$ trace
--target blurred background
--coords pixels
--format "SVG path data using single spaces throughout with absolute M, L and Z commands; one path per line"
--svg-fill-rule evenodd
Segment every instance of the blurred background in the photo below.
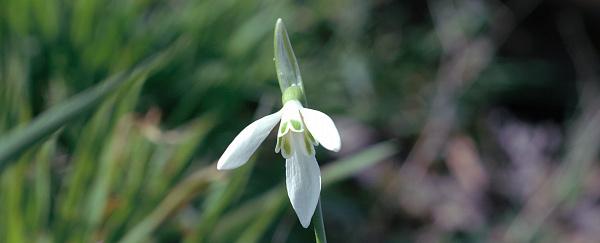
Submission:
M 329 242 L 600 242 L 600 168 L 597 160 L 600 143 L 600 58 L 600 3 L 588 0 L 445 1 L 339 0 L 328 1 L 152 0 L 0 0 L 0 155 L 0 179 L 0 242 L 313 242 L 314 232 L 301 227 L 285 195 L 283 158 L 273 152 L 276 140 L 271 134 L 248 164 L 231 172 L 218 172 L 214 163 L 236 135 L 253 120 L 279 109 L 281 105 L 273 60 L 273 27 L 278 16 L 285 21 L 301 70 L 309 106 L 331 115 L 341 133 L 343 148 L 338 154 L 316 149 L 323 175 L 322 205 Z

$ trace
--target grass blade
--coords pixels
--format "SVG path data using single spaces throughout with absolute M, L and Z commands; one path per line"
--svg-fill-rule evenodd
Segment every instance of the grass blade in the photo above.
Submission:
M 3 170 L 13 159 L 30 146 L 58 130 L 61 126 L 79 116 L 83 113 L 93 108 L 109 94 L 120 86 L 123 80 L 123 75 L 119 74 L 106 81 L 101 83 L 90 89 L 81 93 L 59 105 L 41 114 L 28 125 L 21 129 L 11 131 L 0 140 L 0 170 Z

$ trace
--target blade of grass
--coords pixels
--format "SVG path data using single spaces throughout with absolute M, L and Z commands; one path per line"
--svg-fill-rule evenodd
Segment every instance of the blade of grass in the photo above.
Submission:
M 34 167 L 34 171 L 35 175 L 33 179 L 34 187 L 34 191 L 31 196 L 33 197 L 30 203 L 30 211 L 32 218 L 29 227 L 36 235 L 40 236 L 47 233 L 47 225 L 49 222 L 51 208 L 51 189 L 52 185 L 51 176 L 51 169 L 50 167 L 55 151 L 57 135 L 43 144 L 35 156 Z
M 128 146 L 124 143 L 129 142 L 128 136 L 133 124 L 132 118 L 126 116 L 120 119 L 120 126 L 116 126 L 113 130 L 112 138 L 107 138 L 109 146 L 106 146 L 102 153 L 99 168 L 91 192 L 87 199 L 88 204 L 86 210 L 88 211 L 85 215 L 87 223 L 86 234 L 88 238 L 83 241 L 90 241 L 90 232 L 96 231 L 100 224 L 110 190 L 111 186 L 116 183 L 117 170 L 119 163 L 123 163 L 124 151 L 122 150 Z M 127 113 L 133 111 L 148 73 L 144 72 L 132 83 L 131 88 L 124 90 L 119 96 L 119 101 L 115 109 L 117 111 L 115 115 L 117 119 Z M 145 141 L 136 142 L 134 139 L 130 142 L 135 146 L 142 146 Z M 133 164 L 143 164 L 143 161 L 135 160 Z M 135 147 L 129 151 L 140 152 Z M 140 177 L 130 176 L 129 178 L 142 178 Z M 139 171 L 130 171 L 134 173 Z
M 32 116 L 32 110 L 30 102 L 28 71 L 30 67 L 28 57 L 21 51 L 26 47 L 19 43 L 10 43 L 8 52 L 0 59 L 0 78 L 6 80 L 2 80 L 2 89 L 0 89 L 0 99 L 2 103 L 0 115 L 0 132 L 3 133 L 8 130 L 22 125 L 30 121 Z M 6 68 L 3 71 L 1 68 Z
M 121 84 L 124 78 L 123 74 L 118 74 L 94 87 L 86 91 L 81 93 L 61 104 L 41 114 L 28 125 L 21 129 L 11 131 L 0 140 L 0 171 L 7 167 L 12 159 L 18 155 L 30 146 L 57 130 L 66 123 L 81 115 L 84 112 L 92 108 L 113 91 Z
M 94 177 L 94 172 L 99 169 L 101 152 L 109 144 L 106 131 L 111 131 L 112 121 L 111 116 L 116 96 L 110 96 L 100 107 L 81 131 L 85 136 L 79 137 L 70 162 L 71 166 L 70 173 L 68 173 L 61 183 L 63 186 L 57 199 L 58 211 L 54 232 L 55 236 L 58 241 L 67 241 L 68 238 L 79 237 L 84 230 L 84 225 L 80 223 L 83 217 L 85 197 L 92 182 Z
M 7 223 L 4 224 L 5 238 L 1 242 L 27 242 L 26 225 L 25 220 L 26 220 L 22 206 L 24 204 L 23 199 L 23 191 L 21 190 L 24 186 L 23 178 L 24 170 L 23 163 L 25 158 L 23 158 L 16 166 L 12 167 L 8 170 L 3 171 L 0 177 L 0 181 L 2 188 L 2 210 L 5 210 L 3 221 Z
M 125 232 L 129 223 L 134 222 L 137 214 L 142 212 L 145 213 L 149 212 L 148 205 L 156 205 L 156 199 L 163 194 L 156 191 L 156 194 L 145 193 L 143 189 L 147 187 L 151 188 L 155 185 L 164 183 L 165 178 L 157 174 L 152 174 L 153 166 L 157 162 L 162 164 L 168 162 L 174 152 L 175 149 L 168 146 L 156 146 L 148 161 L 148 172 L 144 175 L 145 179 L 138 183 L 141 178 L 137 179 L 130 179 L 124 178 L 123 185 L 116 189 L 114 197 L 119 199 L 118 206 L 110 215 L 106 222 L 105 227 L 100 230 L 107 233 L 106 240 L 112 242 L 114 241 Z M 141 205 L 136 201 L 140 196 L 145 203 Z M 138 165 L 128 165 L 134 167 Z
M 90 232 L 95 231 L 101 222 L 108 200 L 110 189 L 115 182 L 118 169 L 125 165 L 125 149 L 129 150 L 132 148 L 125 143 L 131 142 L 136 145 L 139 144 L 131 135 L 132 124 L 129 117 L 124 117 L 113 132 L 112 138 L 107 147 L 100 157 L 100 164 L 96 174 L 95 181 L 89 190 L 90 192 L 87 198 L 87 205 L 86 209 L 87 213 L 83 215 L 86 219 L 86 224 L 87 228 L 85 231 L 86 243 L 92 241 Z

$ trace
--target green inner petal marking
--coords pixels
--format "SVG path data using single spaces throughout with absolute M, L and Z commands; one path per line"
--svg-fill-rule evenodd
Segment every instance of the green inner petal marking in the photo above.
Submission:
M 280 125 L 280 133 L 282 134 L 286 131 L 288 123 L 289 122 L 283 122 L 281 127 Z
M 280 150 L 281 142 L 283 138 L 282 137 L 278 137 L 277 140 L 275 150 L 275 151 L 277 154 Z
M 284 153 L 290 155 L 292 151 L 291 149 L 291 145 L 289 141 L 289 140 L 284 137 L 282 140 L 283 143 L 281 144 L 283 145 L 282 148 L 283 152 L 286 152 Z
M 302 129 L 302 123 L 300 121 L 296 120 L 292 120 L 290 121 L 293 128 L 298 131 Z
M 311 144 L 315 145 L 317 144 L 316 141 L 312 135 L 308 130 L 305 130 L 305 136 L 311 143 Z
M 314 148 L 309 140 L 305 138 L 306 139 L 303 139 L 305 147 L 306 147 L 306 150 L 309 155 L 313 155 L 314 153 Z

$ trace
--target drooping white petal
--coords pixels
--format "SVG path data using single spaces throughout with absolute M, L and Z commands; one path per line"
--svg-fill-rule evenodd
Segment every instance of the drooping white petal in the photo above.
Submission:
M 330 117 L 323 113 L 319 111 L 311 109 L 305 108 L 300 109 L 305 124 L 308 130 L 319 143 L 324 147 L 329 150 L 336 152 L 340 150 L 341 146 L 341 141 L 339 133 L 334 123 Z
M 293 208 L 297 215 L 303 227 L 308 228 L 318 202 L 321 186 L 321 181 L 320 170 L 317 162 L 315 156 L 309 156 L 296 150 L 290 159 L 286 159 L 286 183 L 288 195 Z
M 264 117 L 252 123 L 241 131 L 227 148 L 217 163 L 217 170 L 233 169 L 245 164 L 258 147 L 265 139 L 273 128 L 281 118 L 281 111 Z

